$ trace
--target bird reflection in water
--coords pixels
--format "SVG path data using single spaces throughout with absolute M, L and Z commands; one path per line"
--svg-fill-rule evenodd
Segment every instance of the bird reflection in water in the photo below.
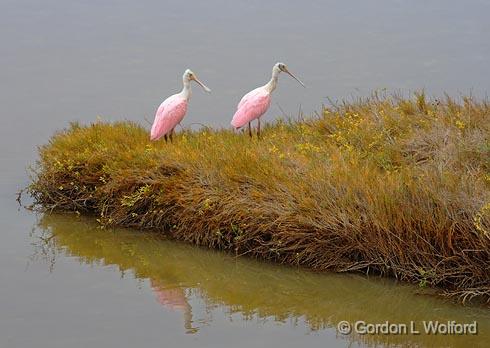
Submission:
M 180 311 L 183 313 L 184 321 L 184 325 L 187 334 L 192 334 L 198 331 L 198 327 L 193 327 L 192 312 L 192 308 L 188 300 L 184 289 L 178 286 L 172 287 L 167 287 L 160 282 L 150 279 L 151 287 L 156 296 L 157 301 L 163 306 L 168 309 L 175 311 Z

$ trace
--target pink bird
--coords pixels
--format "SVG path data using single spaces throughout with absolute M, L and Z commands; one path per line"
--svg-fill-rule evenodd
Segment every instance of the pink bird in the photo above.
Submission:
M 167 143 L 167 135 L 173 142 L 173 135 L 175 127 L 183 120 L 187 110 L 187 105 L 191 95 L 191 90 L 190 81 L 193 80 L 199 84 L 207 93 L 212 91 L 202 83 L 191 70 L 187 69 L 183 75 L 183 87 L 182 91 L 169 97 L 158 107 L 151 130 L 150 140 L 158 140 L 163 136 Z
M 257 136 L 260 137 L 260 118 L 269 108 L 271 101 L 271 94 L 276 88 L 280 72 L 285 72 L 295 79 L 304 87 L 306 86 L 288 70 L 287 66 L 283 63 L 276 63 L 273 68 L 271 80 L 265 85 L 257 88 L 251 91 L 244 96 L 239 103 L 236 111 L 231 122 L 232 126 L 238 129 L 248 124 L 248 132 L 250 137 L 252 137 L 251 124 L 253 120 L 257 119 L 258 123 L 257 128 Z

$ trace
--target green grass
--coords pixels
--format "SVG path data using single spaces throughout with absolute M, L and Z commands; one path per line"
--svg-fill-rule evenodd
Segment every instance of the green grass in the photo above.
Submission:
M 192 243 L 283 263 L 303 266 L 318 270 L 353 271 L 377 273 L 427 286 L 439 287 L 443 294 L 465 300 L 472 298 L 490 301 L 490 104 L 464 97 L 460 103 L 453 100 L 429 101 L 422 93 L 411 99 L 379 96 L 326 108 L 317 117 L 298 121 L 282 121 L 265 127 L 260 140 L 226 130 L 209 130 L 179 133 L 174 143 L 150 142 L 148 131 L 139 125 L 128 122 L 109 124 L 99 122 L 86 126 L 72 124 L 70 128 L 55 135 L 48 144 L 40 148 L 40 158 L 30 189 L 36 203 L 48 209 L 95 213 L 100 224 L 154 229 Z

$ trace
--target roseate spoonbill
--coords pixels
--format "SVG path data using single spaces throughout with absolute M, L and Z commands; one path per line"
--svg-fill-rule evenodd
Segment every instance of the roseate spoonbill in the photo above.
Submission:
M 168 136 L 172 142 L 174 130 L 177 124 L 180 124 L 186 113 L 187 109 L 187 105 L 191 95 L 191 88 L 190 83 L 193 79 L 197 83 L 207 92 L 211 92 L 211 90 L 201 82 L 191 70 L 187 69 L 183 75 L 183 87 L 182 91 L 169 97 L 158 107 L 151 130 L 150 140 L 158 140 L 163 136 L 166 142 Z
M 241 128 L 248 123 L 248 132 L 250 137 L 252 137 L 251 124 L 253 120 L 257 119 L 257 136 L 260 137 L 260 118 L 269 108 L 271 101 L 271 94 L 276 88 L 280 72 L 284 72 L 288 74 L 301 84 L 304 88 L 306 86 L 295 76 L 290 72 L 284 63 L 278 62 L 273 67 L 271 80 L 266 84 L 251 91 L 244 96 L 239 103 L 236 111 L 230 124 L 237 129 Z

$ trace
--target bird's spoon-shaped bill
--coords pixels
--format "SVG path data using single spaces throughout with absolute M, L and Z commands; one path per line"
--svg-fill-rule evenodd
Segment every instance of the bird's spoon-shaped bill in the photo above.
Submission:
M 298 82 L 304 87 L 306 88 L 306 87 L 302 81 L 301 81 L 294 75 L 288 70 L 285 70 L 286 74 L 287 73 Z
M 210 93 L 211 91 L 211 89 L 210 89 L 205 85 L 196 77 L 194 75 L 193 80 L 197 82 L 206 92 Z

